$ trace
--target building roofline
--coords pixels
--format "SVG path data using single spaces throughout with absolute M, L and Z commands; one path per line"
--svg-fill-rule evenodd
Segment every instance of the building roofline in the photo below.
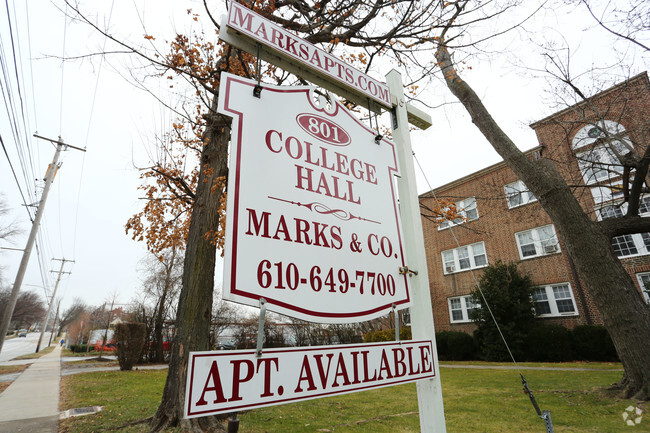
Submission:
M 589 97 L 589 99 L 596 97 L 602 97 L 629 85 L 637 81 L 641 81 L 645 79 L 645 82 L 650 86 L 650 82 L 647 71 L 645 71 L 637 75 L 611 87 L 610 88 Z M 588 100 L 585 100 L 564 109 L 535 122 L 530 124 L 530 128 L 535 129 L 542 124 L 548 122 L 557 117 L 559 117 L 572 110 L 583 105 L 587 104 Z
M 445 191 L 465 183 L 469 181 L 498 170 L 507 166 L 505 161 L 501 161 L 492 165 L 470 174 L 452 181 L 448 183 L 432 189 L 419 195 L 420 198 L 428 198 L 431 194 L 433 192 L 437 193 Z M 523 152 L 526 155 L 531 155 L 535 152 L 542 149 L 543 146 L 537 146 Z

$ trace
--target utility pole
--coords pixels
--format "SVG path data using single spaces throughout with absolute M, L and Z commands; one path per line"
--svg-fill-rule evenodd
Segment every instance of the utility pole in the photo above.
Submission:
M 62 259 L 52 259 L 61 261 L 61 266 L 58 272 L 58 274 L 54 289 L 50 300 L 47 313 L 44 320 L 38 342 L 36 348 L 36 353 L 39 353 L 40 347 L 44 333 L 46 330 L 49 321 L 49 317 L 56 298 L 57 289 L 61 279 L 61 275 L 65 273 L 70 274 L 70 272 L 63 272 L 63 268 L 66 262 L 75 262 L 70 260 Z M 55 270 L 50 272 L 56 272 Z
M 57 329 L 57 321 L 58 319 L 60 323 L 59 312 L 61 300 L 60 298 L 57 303 L 57 307 L 56 309 L 54 321 L 52 326 L 53 332 L 50 333 L 50 337 L 48 343 L 48 348 L 50 344 L 51 344 L 53 336 L 56 336 L 53 331 Z M 56 345 L 56 340 L 55 343 Z
M 68 147 L 85 152 L 85 150 L 77 147 L 65 144 L 60 137 L 56 140 L 49 139 L 35 134 L 34 136 L 51 142 L 56 144 L 56 149 L 52 163 L 48 167 L 45 178 L 45 183 L 39 204 L 28 239 L 12 290 L 9 301 L 6 305 L 2 322 L 0 325 L 0 352 L 1 352 L 14 310 L 30 257 L 38 230 L 44 211 L 45 204 L 56 173 L 61 165 L 58 161 L 62 150 L 67 150 Z

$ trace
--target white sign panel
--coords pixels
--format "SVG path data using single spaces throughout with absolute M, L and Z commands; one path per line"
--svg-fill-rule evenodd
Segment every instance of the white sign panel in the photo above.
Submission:
M 226 23 L 227 27 L 240 33 L 248 38 L 269 48 L 282 57 L 290 59 L 303 65 L 313 71 L 319 73 L 342 86 L 373 100 L 388 108 L 392 107 L 389 89 L 387 85 L 373 78 L 344 62 L 335 56 L 319 48 L 252 11 L 239 3 L 231 2 Z
M 400 342 L 331 346 L 267 349 L 257 358 L 254 350 L 201 352 L 190 352 L 186 397 L 185 417 L 190 418 L 244 410 L 361 391 L 435 377 L 436 372 L 431 341 L 406 341 Z
M 254 81 L 222 73 L 218 111 L 233 118 L 230 159 L 224 264 L 224 299 L 255 306 L 264 298 L 268 309 L 306 320 L 325 323 L 346 323 L 374 318 L 386 313 L 394 305 L 400 309 L 410 305 L 408 277 L 399 273 L 405 261 L 396 194 L 393 179 L 397 172 L 395 145 L 385 139 L 375 143 L 376 132 L 368 128 L 336 101 L 329 109 L 314 104 L 313 87 L 284 87 L 265 85 L 260 98 L 253 97 Z

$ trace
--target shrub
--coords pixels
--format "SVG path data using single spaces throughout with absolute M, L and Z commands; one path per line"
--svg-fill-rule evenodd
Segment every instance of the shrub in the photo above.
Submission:
M 578 325 L 571 332 L 572 345 L 575 353 L 575 360 L 592 361 L 617 361 L 618 357 L 613 343 L 605 327 L 596 325 Z
M 143 323 L 120 323 L 115 326 L 115 338 L 117 345 L 117 354 L 120 367 L 120 370 L 131 370 L 133 366 L 138 360 L 144 348 L 146 332 L 146 325 Z
M 70 345 L 69 348 L 73 353 L 84 353 L 88 351 L 88 345 L 86 344 L 77 344 L 73 345 Z
M 556 362 L 571 361 L 573 358 L 573 352 L 571 342 L 570 331 L 565 327 L 560 325 L 550 324 L 536 327 L 531 330 L 528 336 L 528 359 L 532 361 L 543 362 Z
M 464 332 L 454 331 L 443 331 L 436 334 L 436 342 L 439 360 L 448 361 L 456 361 L 471 360 L 476 358 L 476 347 L 474 339 L 472 336 Z
M 364 342 L 374 342 L 395 341 L 395 329 L 387 329 L 389 330 L 373 331 L 368 333 L 364 335 Z M 412 336 L 410 327 L 400 327 L 400 340 L 411 340 Z
M 505 361 L 510 360 L 510 356 L 496 327 L 492 316 L 484 304 L 482 293 L 488 304 L 515 359 L 523 359 L 526 351 L 526 345 L 528 333 L 535 325 L 532 298 L 533 286 L 529 276 L 520 274 L 515 263 L 506 264 L 500 261 L 485 268 L 484 272 L 479 282 L 480 292 L 477 287 L 472 293 L 474 302 L 483 307 L 474 309 L 471 317 L 477 326 L 474 337 L 482 358 L 488 361 Z

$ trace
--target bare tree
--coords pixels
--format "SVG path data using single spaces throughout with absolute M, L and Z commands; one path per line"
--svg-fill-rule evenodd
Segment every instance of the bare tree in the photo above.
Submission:
M 9 214 L 10 209 L 6 203 L 5 199 L 3 194 L 0 194 L 0 218 L 3 220 L 0 224 L 0 240 L 9 240 L 13 237 L 21 233 L 21 232 L 16 221 L 7 222 L 3 219 Z
M 228 302 L 220 300 L 222 301 L 215 301 L 212 312 L 211 335 L 211 349 L 217 346 L 218 339 L 227 329 L 235 326 L 239 321 L 240 314 L 235 306 Z
M 650 346 L 637 342 L 650 340 L 650 310 L 643 302 L 636 287 L 612 249 L 612 238 L 616 236 L 650 231 L 650 220 L 638 216 L 638 205 L 641 192 L 645 190 L 650 156 L 646 134 L 638 137 L 641 141 L 634 148 L 642 149 L 641 154 L 617 154 L 618 165 L 632 167 L 637 171 L 632 181 L 629 176 L 623 187 L 629 204 L 627 215 L 617 219 L 593 220 L 581 206 L 570 187 L 552 160 L 543 156 L 536 160 L 529 159 L 515 144 L 499 126 L 481 100 L 468 83 L 461 78 L 451 54 L 453 47 L 453 32 L 458 24 L 457 19 L 451 19 L 439 35 L 436 57 L 447 86 L 468 112 L 473 122 L 508 165 L 535 195 L 556 226 L 567 247 L 568 253 L 575 264 L 580 277 L 586 284 L 603 318 L 604 323 L 611 335 L 626 372 L 618 386 L 624 390 L 624 396 L 646 399 L 650 396 Z M 584 94 L 584 101 L 580 108 L 589 112 L 588 117 L 605 136 L 605 142 L 612 144 L 614 140 L 623 138 L 614 136 L 599 124 L 599 105 Z M 457 1 L 451 5 L 457 17 L 461 16 L 469 1 Z
M 46 311 L 44 305 L 43 299 L 38 295 L 31 291 L 24 291 L 19 294 L 10 323 L 10 328 L 14 329 L 27 328 L 41 320 Z M 10 297 L 11 292 L 8 288 L 0 291 L 0 305 L 6 305 Z M 4 309 L 0 309 L 0 321 L 4 313 Z
M 152 332 L 152 344 L 154 351 L 153 361 L 158 362 L 164 362 L 163 350 L 164 340 L 164 330 L 165 322 L 171 319 L 175 313 L 174 309 L 180 288 L 183 258 L 182 251 L 173 246 L 158 256 L 149 256 L 144 265 L 144 271 L 147 276 L 143 284 L 145 297 L 153 302 L 151 326 Z
M 4 195 L 0 193 L 0 240 L 3 241 L 8 242 L 12 240 L 16 236 L 22 232 L 19 227 L 17 221 L 7 221 L 6 217 L 9 213 L 10 209 L 6 203 Z M 3 269 L 0 267 L 0 283 L 1 285 L 3 280 L 2 275 Z
M 78 320 L 83 313 L 88 311 L 88 307 L 85 303 L 81 298 L 75 298 L 72 305 L 67 309 L 63 313 L 60 320 L 60 329 L 64 330 L 72 323 Z

